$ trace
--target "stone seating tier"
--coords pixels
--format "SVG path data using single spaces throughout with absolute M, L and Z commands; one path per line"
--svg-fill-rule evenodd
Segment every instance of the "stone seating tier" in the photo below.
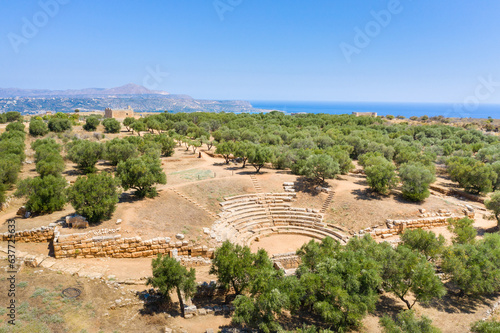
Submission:
M 293 234 L 306 236 L 318 239 L 321 239 L 325 237 L 331 237 L 337 240 L 343 244 L 345 244 L 345 240 L 341 237 L 338 237 L 338 235 L 327 231 L 309 228 L 301 227 L 290 226 L 286 227 L 272 227 L 259 229 L 254 232 L 247 232 L 239 236 L 235 241 L 243 244 L 247 244 L 251 242 L 256 238 L 273 234 Z

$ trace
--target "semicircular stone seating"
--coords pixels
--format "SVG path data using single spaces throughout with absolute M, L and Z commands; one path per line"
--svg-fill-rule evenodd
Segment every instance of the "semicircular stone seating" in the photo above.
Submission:
M 262 194 L 247 194 L 224 198 L 225 201 L 220 203 L 222 210 L 212 228 L 212 236 L 220 242 L 227 240 L 239 245 L 248 245 L 257 238 L 273 234 L 290 234 L 307 236 L 318 239 L 322 239 L 328 236 L 337 240 L 344 245 L 349 237 L 342 234 L 335 226 L 323 222 L 323 215 L 316 209 L 291 207 L 291 202 L 296 198 L 296 193 L 264 193 Z

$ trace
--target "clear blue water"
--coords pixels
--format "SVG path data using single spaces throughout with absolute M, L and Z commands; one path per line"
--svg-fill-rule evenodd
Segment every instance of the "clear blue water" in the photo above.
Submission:
M 426 115 L 430 117 L 437 116 L 460 118 L 486 118 L 491 117 L 496 119 L 500 119 L 500 105 L 475 105 L 453 104 L 415 104 L 405 103 L 357 103 L 335 102 L 319 102 L 275 101 L 251 101 L 252 107 L 260 109 L 285 111 L 287 113 L 299 113 L 303 112 L 310 113 L 341 114 L 350 114 L 353 112 L 376 112 L 380 115 L 391 115 L 396 116 L 400 115 L 406 117 Z

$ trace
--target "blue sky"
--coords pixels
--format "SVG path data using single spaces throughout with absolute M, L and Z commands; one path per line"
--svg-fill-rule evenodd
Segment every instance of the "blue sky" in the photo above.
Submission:
M 197 98 L 220 99 L 329 101 L 436 102 L 462 102 L 472 96 L 482 103 L 500 103 L 500 2 L 496 0 L 470 1 L 408 0 L 372 1 L 362 0 L 318 0 L 314 1 L 274 0 L 170 0 L 148 1 L 113 0 L 60 0 L 20 1 L 0 0 L 0 87 L 61 89 L 95 87 L 111 88 L 131 82 L 170 92 L 187 94 Z M 384 20 L 378 23 L 372 13 L 385 13 Z M 156 79 L 149 73 L 159 71 Z

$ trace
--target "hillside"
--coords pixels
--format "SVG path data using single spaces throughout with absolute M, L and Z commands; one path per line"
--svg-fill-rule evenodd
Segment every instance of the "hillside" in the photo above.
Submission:
M 238 101 L 198 100 L 186 95 L 171 94 L 163 91 L 154 91 L 135 84 L 128 84 L 123 86 L 108 89 L 96 88 L 90 88 L 78 90 L 48 90 L 5 88 L 0 88 L 0 112 L 16 111 L 26 114 L 32 114 L 45 111 L 62 112 L 68 112 L 77 109 L 85 111 L 103 110 L 108 107 L 117 109 L 130 107 L 139 112 L 163 111 L 184 112 L 200 111 L 209 112 L 253 112 L 261 110 L 254 109 L 248 101 Z

